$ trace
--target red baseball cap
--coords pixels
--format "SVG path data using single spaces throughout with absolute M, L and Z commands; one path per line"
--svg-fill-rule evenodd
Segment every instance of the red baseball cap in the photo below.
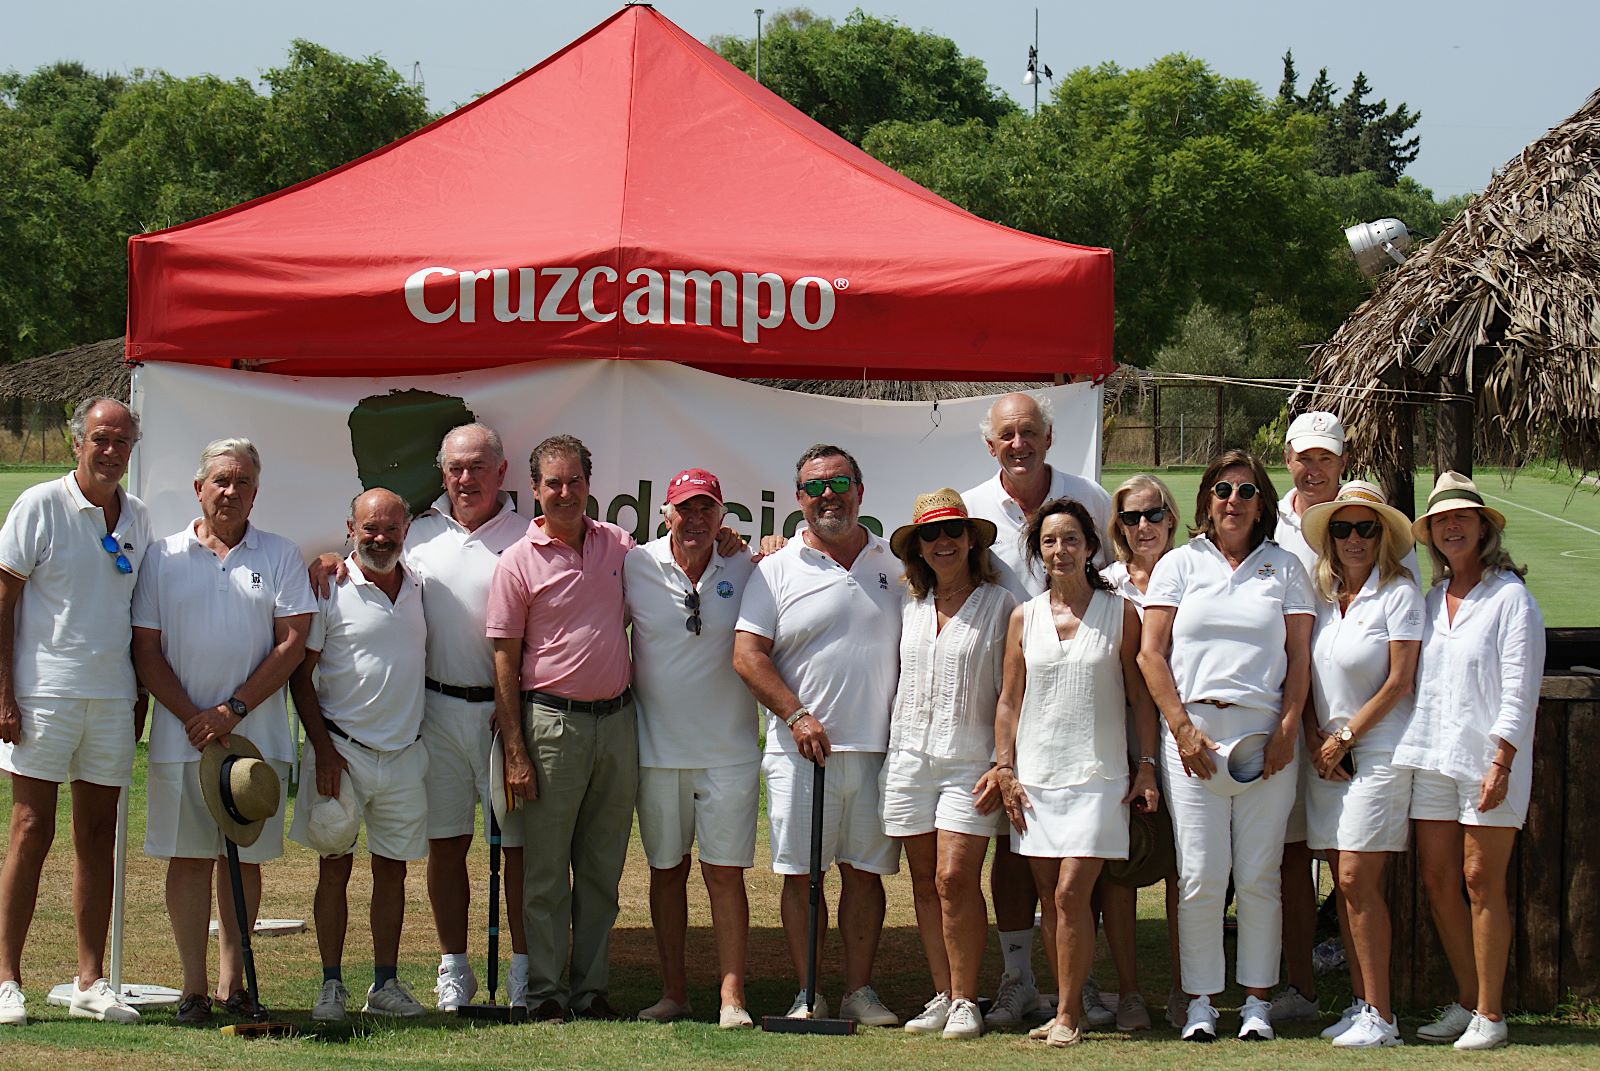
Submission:
M 666 493 L 666 502 L 674 505 L 700 495 L 710 496 L 720 507 L 724 503 L 719 480 L 716 476 L 703 469 L 693 468 L 681 471 L 670 480 Z

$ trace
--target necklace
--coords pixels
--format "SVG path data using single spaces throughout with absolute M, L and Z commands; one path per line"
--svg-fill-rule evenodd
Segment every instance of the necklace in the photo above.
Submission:
M 944 593 L 935 592 L 935 601 L 953 598 L 959 595 L 963 595 L 973 589 L 974 584 L 970 583 L 959 589 Z

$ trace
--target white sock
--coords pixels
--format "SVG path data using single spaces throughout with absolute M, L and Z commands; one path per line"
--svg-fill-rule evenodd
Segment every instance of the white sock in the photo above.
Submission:
M 440 961 L 441 967 L 454 971 L 466 970 L 470 965 L 467 953 L 453 954 L 441 954 Z
M 1034 979 L 1031 963 L 1035 931 L 1033 927 L 1018 931 L 998 931 L 1003 955 L 1003 967 L 1006 972 L 1020 976 L 1024 982 L 1033 983 Z
M 525 953 L 513 953 L 511 957 L 511 966 L 513 970 L 520 968 L 525 974 L 528 968 L 528 955 Z

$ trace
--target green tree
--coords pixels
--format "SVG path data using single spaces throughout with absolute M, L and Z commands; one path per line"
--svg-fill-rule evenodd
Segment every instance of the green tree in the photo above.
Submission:
M 764 85 L 806 114 L 857 145 L 874 125 L 886 120 L 959 122 L 970 118 L 989 125 L 1016 111 L 1016 105 L 988 83 L 982 62 L 961 54 L 952 40 L 854 10 L 841 25 L 800 8 L 774 14 L 761 41 L 761 74 Z M 755 39 L 730 36 L 713 38 L 712 47 L 746 73 L 755 74 Z
M 1412 133 L 1422 114 L 1412 113 L 1404 102 L 1391 112 L 1385 99 L 1368 100 L 1372 90 L 1363 72 L 1358 72 L 1342 100 L 1337 100 L 1326 68 L 1322 68 L 1304 95 L 1297 93 L 1298 76 L 1291 51 L 1283 56 L 1283 74 L 1277 101 L 1283 109 L 1315 116 L 1323 125 L 1322 145 L 1314 168 L 1321 174 L 1333 177 L 1371 171 L 1383 185 L 1393 186 L 1420 152 L 1420 138 Z
M 121 75 L 90 72 L 81 63 L 63 61 L 40 68 L 26 76 L 15 71 L 0 72 L 0 104 L 11 109 L 14 119 L 49 138 L 55 158 L 85 178 L 91 177 L 98 159 L 93 144 L 100 122 L 128 84 Z

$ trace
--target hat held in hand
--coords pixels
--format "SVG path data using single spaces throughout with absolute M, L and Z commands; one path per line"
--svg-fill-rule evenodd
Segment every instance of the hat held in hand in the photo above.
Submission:
M 261 834 L 265 821 L 276 814 L 280 804 L 281 784 L 276 772 L 250 740 L 236 733 L 229 736 L 227 746 L 215 740 L 202 751 L 198 771 L 203 797 L 208 809 L 225 837 L 240 847 L 252 846 Z

